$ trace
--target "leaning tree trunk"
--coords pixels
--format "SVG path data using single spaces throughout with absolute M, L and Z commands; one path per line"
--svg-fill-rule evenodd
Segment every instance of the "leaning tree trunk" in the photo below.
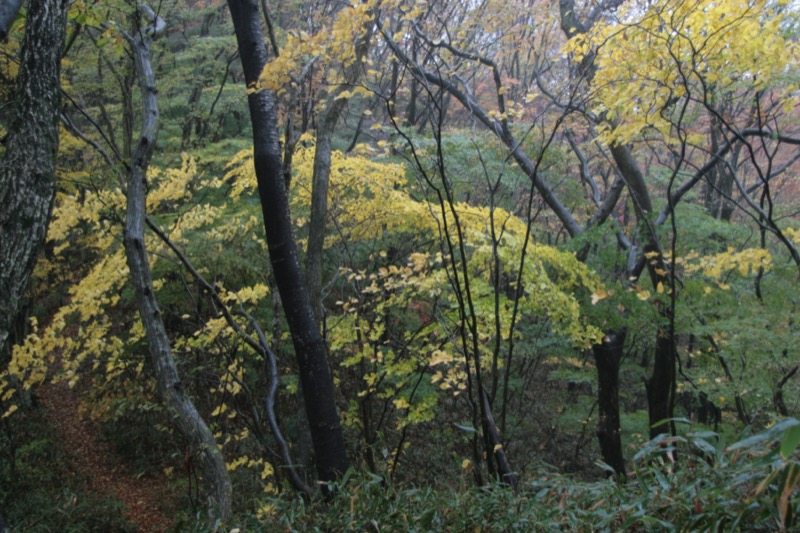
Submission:
M 140 137 L 134 151 L 127 180 L 127 206 L 124 239 L 128 265 L 156 379 L 160 396 L 167 406 L 182 435 L 189 441 L 195 453 L 199 456 L 202 474 L 207 487 L 209 517 L 213 519 L 225 519 L 230 515 L 231 507 L 232 489 L 224 458 L 209 428 L 184 390 L 171 351 L 167 334 L 155 296 L 144 237 L 144 229 L 146 213 L 146 171 L 155 146 L 158 115 L 155 81 L 150 61 L 150 38 L 140 31 L 135 38 L 128 38 L 132 48 L 142 96 L 143 119 Z
M 27 12 L 27 22 L 18 73 L 13 115 L 8 131 L 5 152 L 0 167 L 0 361 L 6 362 L 1 356 L 5 354 L 22 301 L 47 231 L 55 190 L 56 177 L 55 173 L 58 145 L 58 124 L 60 105 L 60 63 L 65 31 L 67 2 L 60 0 L 31 0 Z
M 254 137 L 254 161 L 272 269 L 285 312 L 298 363 L 306 411 L 316 458 L 318 476 L 322 482 L 335 481 L 348 467 L 344 439 L 335 402 L 334 388 L 327 361 L 327 349 L 316 323 L 298 260 L 296 243 L 294 239 L 286 187 L 283 177 L 274 96 L 269 90 L 256 90 L 247 94 Z M 267 52 L 259 26 L 259 14 L 257 0 L 228 0 L 246 81 L 250 89 L 256 84 L 266 62 Z
M 592 351 L 595 361 L 598 374 L 598 394 L 599 418 L 597 433 L 603 459 L 605 463 L 612 467 L 619 478 L 625 477 L 625 467 L 622 449 L 620 429 L 619 398 L 619 369 L 623 354 L 623 348 L 627 330 L 623 329 L 618 332 L 610 332 L 603 338 L 601 343 L 593 346 Z

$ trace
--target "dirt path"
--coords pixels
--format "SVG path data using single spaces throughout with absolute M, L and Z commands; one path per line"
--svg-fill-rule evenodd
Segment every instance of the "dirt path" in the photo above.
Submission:
M 76 470 L 86 479 L 89 489 L 99 494 L 112 496 L 124 503 L 123 514 L 128 521 L 137 526 L 141 533 L 164 532 L 171 524 L 171 520 L 161 512 L 162 505 L 171 499 L 166 484 L 159 479 L 137 477 L 134 472 L 117 457 L 112 447 L 100 438 L 100 431 L 95 423 L 82 419 L 79 408 L 81 402 L 77 394 L 65 382 L 41 386 L 37 392 L 51 422 L 56 427 L 64 448 L 71 456 Z

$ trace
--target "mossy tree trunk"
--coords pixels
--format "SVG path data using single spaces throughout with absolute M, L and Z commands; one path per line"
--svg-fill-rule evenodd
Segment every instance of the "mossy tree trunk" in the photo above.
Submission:
M 37 259 L 44 243 L 55 193 L 57 152 L 59 143 L 58 126 L 60 107 L 60 64 L 65 31 L 67 2 L 61 0 L 30 0 L 27 12 L 27 22 L 21 54 L 15 95 L 13 115 L 8 130 L 5 150 L 0 166 L 0 355 L 8 356 L 14 327 Z M 0 360 L 4 369 L 8 359 L 3 356 Z

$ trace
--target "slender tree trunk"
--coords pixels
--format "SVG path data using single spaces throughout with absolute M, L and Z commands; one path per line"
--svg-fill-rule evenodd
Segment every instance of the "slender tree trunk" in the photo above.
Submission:
M 598 375 L 598 395 L 599 417 L 597 432 L 603 460 L 614 469 L 618 477 L 625 477 L 625 469 L 620 430 L 619 397 L 619 368 L 623 354 L 624 343 L 627 331 L 623 328 L 620 332 L 611 332 L 604 337 L 601 344 L 593 346 L 592 351 L 596 364 Z
M 708 173 L 705 189 L 705 205 L 709 215 L 719 220 L 730 221 L 735 206 L 731 200 L 733 193 L 734 181 L 733 168 L 725 160 L 719 160 Z M 712 117 L 710 126 L 711 132 L 711 153 L 716 153 L 720 148 L 720 140 L 724 141 L 724 127 L 717 117 Z M 735 161 L 738 148 L 732 151 L 731 162 Z
M 60 106 L 60 63 L 65 31 L 67 2 L 61 0 L 31 0 L 27 12 L 27 22 L 21 54 L 14 104 L 13 118 L 9 126 L 4 156 L 0 164 L 0 371 L 7 365 L 6 355 L 10 352 L 11 332 L 21 307 L 22 300 L 46 235 L 55 191 L 56 178 L 55 171 L 59 138 L 58 125 Z
M 419 97 L 420 89 L 419 82 L 416 77 L 412 76 L 410 83 L 410 94 L 408 103 L 406 109 L 405 119 L 403 125 L 407 127 L 414 126 L 416 125 L 418 118 L 417 102 Z M 412 54 L 411 59 L 416 65 L 418 61 L 418 38 L 415 34 L 412 38 Z
M 332 141 L 334 130 L 347 104 L 349 99 L 338 97 L 328 106 L 318 121 L 314 161 L 313 166 L 311 208 L 309 223 L 309 234 L 306 258 L 306 275 L 312 308 L 318 323 L 321 324 L 324 316 L 323 308 L 322 287 L 324 248 L 328 207 L 328 195 L 331 165 Z M 372 36 L 372 24 L 368 23 L 365 33 L 358 37 L 355 48 L 355 57 L 351 65 L 346 68 L 344 75 L 347 84 L 343 89 L 348 90 L 359 81 L 364 72 L 365 60 Z
M 230 515 L 232 487 L 223 456 L 209 428 L 185 392 L 172 356 L 168 338 L 154 291 L 144 238 L 146 174 L 156 141 L 158 114 L 155 82 L 150 60 L 150 39 L 140 31 L 135 38 L 128 39 L 133 49 L 134 60 L 142 95 L 143 119 L 141 133 L 133 154 L 127 181 L 127 207 L 124 238 L 127 261 L 146 338 L 160 396 L 167 406 L 183 436 L 187 439 L 200 459 L 202 475 L 207 486 L 208 508 L 212 521 L 217 518 L 225 519 Z
M 331 164 L 332 138 L 335 125 L 340 115 L 340 100 L 336 100 L 318 122 L 313 168 L 311 206 L 309 225 L 309 232 L 306 256 L 306 277 L 308 281 L 308 291 L 310 296 L 312 309 L 317 323 L 321 325 L 324 316 L 323 307 L 322 285 L 325 231 L 328 208 L 328 196 Z
M 489 395 L 486 389 L 482 387 L 481 390 L 482 414 L 483 429 L 485 437 L 489 445 L 487 450 L 491 449 L 497 468 L 498 477 L 501 482 L 509 485 L 516 494 L 518 490 L 518 478 L 516 473 L 512 468 L 506 451 L 502 443 L 491 409 Z
M 773 396 L 773 404 L 780 415 L 785 417 L 789 416 L 788 409 L 784 401 L 783 392 L 783 387 L 797 372 L 800 367 L 795 366 L 788 372 L 787 372 L 777 384 Z
M 327 363 L 327 349 L 316 323 L 300 268 L 290 215 L 287 190 L 283 179 L 274 95 L 266 89 L 249 93 L 248 99 L 254 138 L 254 161 L 271 263 L 292 338 L 298 363 L 306 411 L 309 422 L 319 478 L 325 482 L 336 480 L 348 467 L 345 444 L 336 405 L 333 383 Z M 250 88 L 257 81 L 268 56 L 259 25 L 259 14 L 257 0 L 228 0 L 236 34 L 246 81 Z

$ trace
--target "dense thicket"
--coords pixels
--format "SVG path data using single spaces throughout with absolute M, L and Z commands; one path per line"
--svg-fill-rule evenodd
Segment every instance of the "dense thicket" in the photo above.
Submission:
M 15 326 L 0 382 L 0 506 L 16 528 L 61 525 L 29 509 L 63 486 L 90 495 L 92 485 L 41 458 L 70 452 L 45 414 L 52 383 L 66 382 L 82 400 L 81 414 L 99 424 L 123 461 L 180 495 L 168 503 L 175 527 L 321 529 L 609 528 L 787 528 L 796 527 L 798 474 L 797 277 L 800 266 L 797 208 L 799 12 L 785 2 L 676 1 L 599 3 L 506 1 L 230 2 L 175 0 L 150 6 L 110 1 L 69 5 L 65 37 L 28 45 L 42 2 L 32 1 L 9 29 L 0 74 L 4 139 L 0 197 L 40 208 L 34 225 L 12 210 L 2 211 L 1 257 L 26 257 L 1 270 L 0 344 Z M 112 504 L 58 506 L 72 516 L 126 529 Z M 152 36 L 151 73 L 135 61 Z M 17 118 L 33 105 L 48 128 Z M 61 65 L 29 59 L 33 45 Z M 50 225 L 42 252 L 31 235 Z

